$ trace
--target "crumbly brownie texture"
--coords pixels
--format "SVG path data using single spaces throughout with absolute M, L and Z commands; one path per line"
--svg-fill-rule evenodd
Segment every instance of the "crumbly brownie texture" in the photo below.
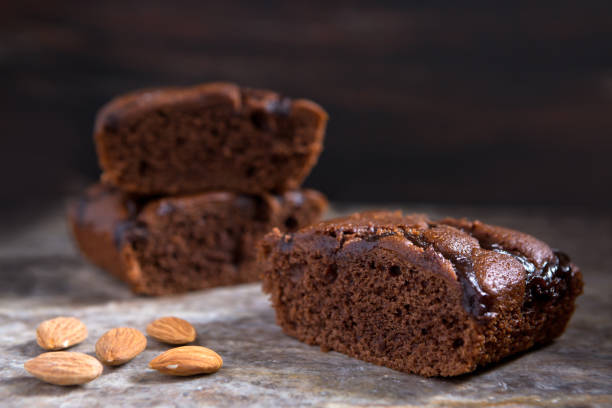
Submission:
M 136 92 L 116 98 L 101 109 L 97 117 L 94 133 L 100 164 L 103 170 L 102 180 L 119 188 L 123 191 L 145 195 L 183 194 L 215 190 L 228 190 L 249 194 L 276 193 L 297 189 L 315 164 L 321 151 L 327 119 L 327 113 L 314 102 L 302 99 L 292 100 L 270 91 L 240 88 L 232 83 L 209 83 L 187 88 L 168 88 Z
M 271 232 L 262 240 L 260 259 L 264 273 L 263 288 L 270 296 L 277 315 L 277 321 L 286 333 L 303 341 L 394 369 L 426 376 L 454 376 L 472 371 L 478 367 L 553 339 L 563 332 L 573 312 L 575 299 L 582 291 L 582 278 L 578 269 L 565 254 L 550 249 L 546 244 L 527 234 L 474 221 L 447 219 L 434 222 L 421 215 L 403 215 L 399 212 L 371 212 L 320 223 L 292 233 Z
M 280 196 L 255 197 L 224 192 L 214 192 L 195 195 L 152 199 L 138 199 L 101 185 L 95 185 L 69 207 L 69 218 L 75 238 L 82 252 L 93 262 L 130 284 L 133 291 L 140 294 L 159 295 L 259 280 L 260 272 L 255 268 L 256 243 L 274 227 L 292 231 L 318 220 L 328 205 L 323 195 L 311 190 L 287 192 Z

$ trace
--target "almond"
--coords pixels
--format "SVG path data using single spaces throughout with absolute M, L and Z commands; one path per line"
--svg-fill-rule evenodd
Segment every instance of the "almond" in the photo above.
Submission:
M 97 359 L 84 353 L 60 351 L 58 352 L 50 352 L 44 353 L 28 361 L 24 365 L 25 369 L 32 375 L 41 380 L 52 384 L 61 385 L 80 385 L 91 381 L 99 376 L 103 372 L 103 367 Z
M 175 317 L 162 317 L 149 324 L 146 329 L 147 333 L 152 337 L 162 342 L 170 344 L 185 344 L 194 341 L 196 337 L 196 332 L 193 326 L 185 320 Z
M 53 319 L 47 320 L 39 324 L 36 331 L 37 342 L 40 347 L 47 350 L 59 350 L 67 348 L 79 343 L 86 339 L 88 334 L 86 326 L 78 319 L 71 317 L 58 317 Z
M 217 353 L 210 349 L 199 346 L 183 346 L 168 350 L 155 358 L 149 363 L 149 367 L 165 374 L 180 376 L 186 376 L 207 373 L 212 373 L 217 371 L 223 366 L 223 360 Z
M 139 330 L 133 328 L 121 327 L 112 329 L 105 333 L 97 342 L 95 348 L 96 354 L 102 363 L 112 366 L 122 365 L 128 362 L 142 352 L 145 348 L 147 343 L 146 338 Z

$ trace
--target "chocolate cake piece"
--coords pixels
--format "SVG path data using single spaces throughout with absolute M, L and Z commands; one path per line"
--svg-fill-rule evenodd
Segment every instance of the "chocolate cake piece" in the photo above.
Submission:
M 278 196 L 250 196 L 224 192 L 214 192 L 183 196 L 146 199 L 139 199 L 102 185 L 95 185 L 69 207 L 69 218 L 73 233 L 81 250 L 92 262 L 109 271 L 129 284 L 134 292 L 142 294 L 160 295 L 259 280 L 260 273 L 255 262 L 257 242 L 274 227 L 290 232 L 318 220 L 328 204 L 321 193 L 311 190 L 291 191 Z
M 103 170 L 102 180 L 124 191 L 144 195 L 172 195 L 217 190 L 229 190 L 248 194 L 279 193 L 299 188 L 316 162 L 321 151 L 327 119 L 327 113 L 314 102 L 303 99 L 292 100 L 270 91 L 240 88 L 233 83 L 210 83 L 186 88 L 166 88 L 134 92 L 115 99 L 102 108 L 97 117 L 94 133 L 100 165 Z
M 582 275 L 566 255 L 527 234 L 474 221 L 449 219 L 433 221 L 422 215 L 403 215 L 399 212 L 368 212 L 317 224 L 287 234 L 275 229 L 262 240 L 260 259 L 264 273 L 263 288 L 270 296 L 279 324 L 286 333 L 304 342 L 398 370 L 428 376 L 452 376 L 470 372 L 480 366 L 497 361 L 504 357 L 550 341 L 562 334 L 573 312 L 576 297 L 582 292 Z

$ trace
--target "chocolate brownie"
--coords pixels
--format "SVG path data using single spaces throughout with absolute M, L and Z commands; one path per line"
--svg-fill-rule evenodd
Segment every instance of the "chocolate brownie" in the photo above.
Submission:
M 297 189 L 316 162 L 321 151 L 327 119 L 327 113 L 314 102 L 303 99 L 292 100 L 270 91 L 240 88 L 233 83 L 210 83 L 186 88 L 168 88 L 134 92 L 115 99 L 102 108 L 97 117 L 94 133 L 100 164 L 103 170 L 102 180 L 124 191 L 144 195 L 181 194 L 217 190 L 227 190 L 250 194 L 277 193 Z
M 225 192 L 214 192 L 182 196 L 144 199 L 131 196 L 102 185 L 95 185 L 87 191 L 81 199 L 73 202 L 69 209 L 69 218 L 75 238 L 82 252 L 93 262 L 130 284 L 133 291 L 141 294 L 160 295 L 258 280 L 260 273 L 255 267 L 256 242 L 274 227 L 291 231 L 319 220 L 327 205 L 324 195 L 312 190 L 291 191 L 278 196 L 251 196 Z
M 313 225 L 295 232 L 284 233 L 275 229 L 261 241 L 260 260 L 264 273 L 263 288 L 270 296 L 280 325 L 286 333 L 303 341 L 397 370 L 428 376 L 452 376 L 466 373 L 507 356 L 550 341 L 562 334 L 573 312 L 576 297 L 582 292 L 582 275 L 566 255 L 527 234 L 475 221 L 448 219 L 433 221 L 422 215 L 403 215 L 399 212 L 367 212 Z

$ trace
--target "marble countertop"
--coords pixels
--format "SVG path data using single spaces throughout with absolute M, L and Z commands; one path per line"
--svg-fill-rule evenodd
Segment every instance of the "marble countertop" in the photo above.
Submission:
M 133 296 L 121 283 L 83 261 L 73 248 L 60 210 L 51 211 L 18 228 L 0 232 L 0 406 L 75 407 L 154 406 L 327 406 L 334 407 L 357 406 L 478 406 L 612 406 L 612 216 L 599 214 L 584 215 L 576 211 L 491 208 L 420 207 L 410 209 L 435 215 L 464 215 L 530 232 L 569 253 L 583 271 L 586 283 L 585 292 L 578 302 L 578 308 L 565 334 L 551 345 L 516 356 L 472 374 L 448 379 L 419 377 L 376 366 L 333 352 L 326 353 L 284 335 L 274 322 L 274 314 L 257 284 L 210 290 L 178 296 L 151 298 Z M 213 375 L 184 378 L 168 377 L 147 368 L 148 361 L 168 347 L 150 339 L 148 349 L 130 363 L 117 368 L 105 368 L 101 377 L 85 386 L 60 387 L 42 383 L 23 370 L 23 363 L 41 352 L 35 341 L 35 328 L 41 321 L 59 315 L 70 315 L 81 319 L 89 328 L 89 338 L 71 350 L 92 353 L 98 337 L 111 327 L 130 326 L 143 330 L 148 322 L 163 315 L 176 315 L 192 322 L 198 333 L 197 343 L 212 348 L 224 357 L 225 366 Z M 340 213 L 356 208 L 344 207 Z

